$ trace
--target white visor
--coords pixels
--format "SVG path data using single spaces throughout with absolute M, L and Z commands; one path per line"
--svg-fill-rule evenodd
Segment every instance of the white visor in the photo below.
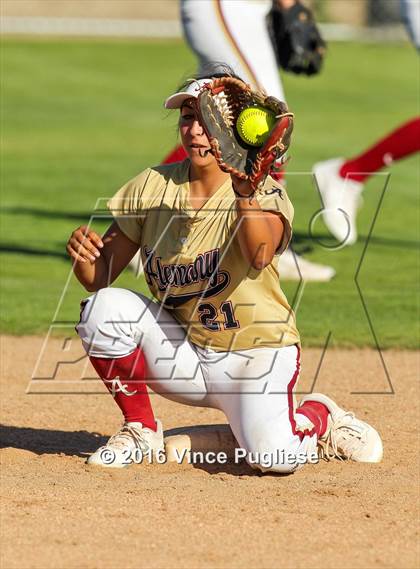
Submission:
M 179 92 L 172 95 L 165 100 L 164 107 L 167 109 L 176 109 L 180 108 L 186 100 L 193 97 L 197 98 L 202 87 L 206 84 L 212 81 L 210 78 L 204 78 L 206 79 L 195 80 L 189 85 L 185 91 Z

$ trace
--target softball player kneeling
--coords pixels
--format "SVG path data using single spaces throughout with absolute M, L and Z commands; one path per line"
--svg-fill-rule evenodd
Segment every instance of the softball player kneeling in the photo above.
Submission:
M 188 158 L 182 162 L 147 169 L 123 186 L 108 203 L 115 220 L 102 238 L 84 225 L 76 229 L 68 240 L 67 251 L 73 260 L 75 274 L 84 287 L 94 294 L 82 302 L 81 318 L 77 330 L 92 363 L 125 416 L 122 428 L 88 459 L 89 464 L 116 467 L 128 465 L 127 455 L 134 452 L 157 453 L 164 449 L 162 423 L 153 415 L 147 387 L 167 398 L 185 404 L 219 409 L 224 412 L 240 447 L 245 450 L 248 463 L 263 471 L 286 473 L 293 471 L 320 450 L 326 457 L 337 456 L 364 462 L 378 462 L 382 456 L 382 440 L 373 428 L 342 409 L 325 395 L 312 394 L 303 398 L 297 408 L 293 394 L 300 371 L 299 337 L 294 315 L 279 284 L 278 257 L 287 248 L 292 232 L 293 207 L 284 189 L 269 177 L 261 188 L 253 192 L 249 183 L 219 169 L 197 114 L 195 103 L 199 88 L 208 78 L 198 78 L 190 81 L 165 101 L 165 108 L 179 110 L 179 133 Z M 146 281 L 155 300 L 133 291 L 109 287 L 140 248 Z

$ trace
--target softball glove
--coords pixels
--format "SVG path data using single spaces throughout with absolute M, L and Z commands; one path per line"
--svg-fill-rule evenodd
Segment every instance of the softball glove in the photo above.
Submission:
M 289 147 L 293 125 L 293 114 L 289 112 L 286 104 L 259 91 L 252 90 L 250 86 L 236 78 L 227 76 L 215 79 L 204 85 L 198 97 L 197 104 L 201 123 L 209 140 L 212 152 L 222 170 L 245 180 L 249 180 L 254 190 L 262 185 L 274 164 L 278 165 Z M 268 111 L 273 118 L 273 124 L 264 138 L 264 142 L 260 146 L 250 145 L 242 138 L 237 129 L 237 120 L 243 109 L 258 107 Z

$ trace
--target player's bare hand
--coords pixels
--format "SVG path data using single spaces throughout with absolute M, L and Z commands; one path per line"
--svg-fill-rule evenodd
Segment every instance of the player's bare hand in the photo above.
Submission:
M 100 255 L 100 249 L 104 246 L 101 237 L 94 231 L 85 226 L 80 226 L 72 233 L 67 243 L 66 250 L 71 258 L 78 262 L 86 263 L 88 261 L 94 263 Z

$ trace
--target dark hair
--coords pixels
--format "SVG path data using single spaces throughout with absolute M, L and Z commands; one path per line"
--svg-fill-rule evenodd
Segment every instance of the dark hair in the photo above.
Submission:
M 228 64 L 221 62 L 208 62 L 201 68 L 200 73 L 189 78 L 183 81 L 181 85 L 178 86 L 177 91 L 178 92 L 185 90 L 189 85 L 195 81 L 203 79 L 210 78 L 233 77 L 242 81 L 244 80 L 236 74 L 232 68 Z

